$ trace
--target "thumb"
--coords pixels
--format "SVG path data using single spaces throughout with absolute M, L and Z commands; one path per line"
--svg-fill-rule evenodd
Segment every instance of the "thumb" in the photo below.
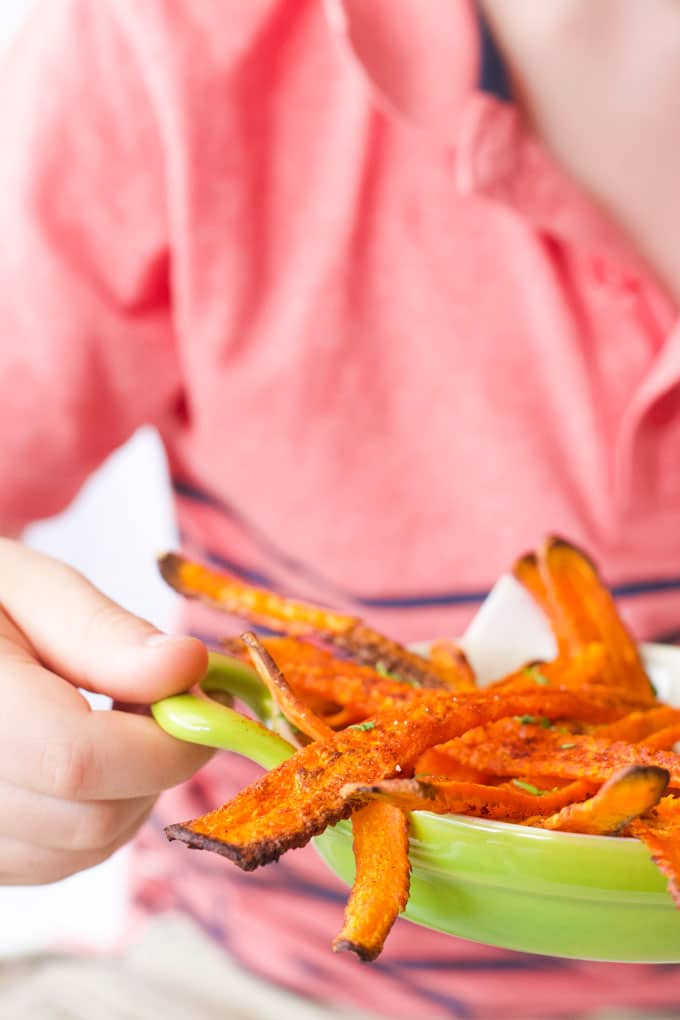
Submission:
M 201 679 L 207 668 L 207 651 L 199 639 L 164 635 L 146 621 L 126 611 L 104 595 L 79 573 L 66 565 L 9 540 L 0 539 L 0 601 L 7 613 L 26 638 L 42 663 L 56 673 L 80 687 L 124 701 L 145 704 L 185 690 Z

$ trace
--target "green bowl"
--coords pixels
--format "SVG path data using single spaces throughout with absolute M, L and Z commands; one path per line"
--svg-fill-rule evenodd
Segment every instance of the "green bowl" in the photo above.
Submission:
M 645 847 L 637 840 L 551 832 L 461 816 L 414 812 L 410 815 L 411 892 L 404 916 L 417 924 L 489 945 L 535 953 L 589 960 L 647 963 L 680 963 L 680 915 L 666 889 L 666 881 L 652 862 Z M 159 724 L 174 736 L 243 753 L 271 769 L 294 750 L 279 736 L 223 706 L 188 694 L 157 703 L 152 709 Z M 207 693 L 230 692 L 247 703 L 264 719 L 275 715 L 254 673 L 232 660 L 216 656 L 202 686 Z M 316 848 L 329 867 L 349 885 L 354 877 L 351 824 L 342 821 L 315 839 Z M 643 647 L 647 666 L 663 701 L 680 701 L 680 649 L 649 645 Z

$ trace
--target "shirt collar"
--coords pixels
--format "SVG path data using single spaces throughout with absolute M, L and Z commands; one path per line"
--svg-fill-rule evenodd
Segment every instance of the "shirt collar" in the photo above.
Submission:
M 501 54 L 475 1 L 466 0 L 323 0 L 329 23 L 345 45 L 372 88 L 376 103 L 390 116 L 415 133 L 414 144 L 425 139 L 452 151 L 455 167 L 454 184 L 461 194 L 481 196 L 510 206 L 539 231 L 566 240 L 577 249 L 608 260 L 622 281 L 645 272 L 636 254 L 609 219 L 560 167 L 530 130 L 511 99 L 511 89 Z

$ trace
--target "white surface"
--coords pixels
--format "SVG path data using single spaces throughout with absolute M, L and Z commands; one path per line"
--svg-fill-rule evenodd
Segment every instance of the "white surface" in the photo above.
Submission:
M 556 657 L 557 649 L 553 635 L 543 615 L 525 589 L 510 575 L 504 575 L 499 579 L 467 629 L 461 645 L 472 665 L 479 684 L 483 686 L 532 660 L 548 660 Z

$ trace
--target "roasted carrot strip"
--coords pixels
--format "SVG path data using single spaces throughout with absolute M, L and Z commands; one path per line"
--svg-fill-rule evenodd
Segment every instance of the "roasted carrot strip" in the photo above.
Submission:
M 638 746 L 660 750 L 676 750 L 676 745 L 680 740 L 680 722 L 652 733 L 639 742 Z
M 604 719 L 617 711 L 615 703 L 597 705 L 571 692 L 551 691 L 548 696 L 540 692 L 495 695 L 488 691 L 462 692 L 456 695 L 433 691 L 421 691 L 405 714 L 378 718 L 336 733 L 327 741 L 317 741 L 297 751 L 291 758 L 240 793 L 230 803 L 198 819 L 167 828 L 168 837 L 224 854 L 246 871 L 278 858 L 285 850 L 305 844 L 314 836 L 350 813 L 350 807 L 340 794 L 343 785 L 353 782 L 374 783 L 402 772 L 409 776 L 416 760 L 428 747 L 442 743 L 486 721 L 525 711 L 528 705 L 556 718 L 579 710 Z
M 611 740 L 623 740 L 634 743 L 645 740 L 649 737 L 666 728 L 680 724 L 680 709 L 675 708 L 668 705 L 662 705 L 645 711 L 634 712 L 615 722 L 599 727 L 595 735 Z
M 270 692 L 276 704 L 289 723 L 298 728 L 301 732 L 315 740 L 328 740 L 333 734 L 333 730 L 311 710 L 312 709 L 296 696 L 277 664 L 267 650 L 262 645 L 254 634 L 247 632 L 242 635 L 242 640 L 249 652 L 254 666 Z
M 464 652 L 455 642 L 445 639 L 441 639 L 432 643 L 429 650 L 429 661 L 437 667 L 450 672 L 452 680 L 450 685 L 454 689 L 475 689 L 477 685 L 474 672 Z
M 505 821 L 520 821 L 536 815 L 549 814 L 574 801 L 587 797 L 590 792 L 590 785 L 580 780 L 556 791 L 531 793 L 523 789 L 522 783 L 516 787 L 499 787 L 434 778 L 427 780 L 414 779 L 387 779 L 373 785 L 349 784 L 341 791 L 348 800 L 378 799 L 387 801 L 408 811 L 422 810 L 442 814 L 454 813 Z
M 537 605 L 542 609 L 547 618 L 551 618 L 551 606 L 546 586 L 539 569 L 538 560 L 535 553 L 529 552 L 518 559 L 513 566 L 512 572 L 515 577 L 532 596 Z M 564 649 L 560 648 L 558 642 L 558 650 L 563 653 Z
M 581 550 L 559 538 L 550 537 L 539 552 L 538 565 L 548 596 L 550 619 L 562 657 L 570 657 L 591 643 L 602 643 L 607 653 L 607 678 L 613 686 L 625 688 L 653 703 L 655 695 L 644 669 L 637 646 L 620 618 L 611 594 L 601 580 L 594 564 Z
M 356 864 L 355 880 L 346 908 L 343 928 L 333 942 L 333 951 L 352 950 L 362 961 L 372 961 L 380 954 L 389 931 L 400 912 L 404 910 L 408 900 L 410 871 L 408 852 L 408 821 L 403 811 L 391 804 L 375 801 L 365 806 L 353 815 L 353 847 Z
M 414 777 L 423 778 L 427 776 L 446 777 L 460 781 L 484 784 L 488 778 L 486 774 L 470 767 L 462 764 L 434 747 L 428 749 L 417 760 L 414 767 Z
M 540 822 L 541 827 L 555 830 L 600 835 L 617 835 L 635 818 L 643 814 L 655 805 L 664 793 L 669 780 L 669 771 L 656 766 L 642 765 L 632 765 L 624 768 L 613 774 L 595 795 L 582 803 L 569 804 L 556 813 Z
M 197 598 L 216 609 L 244 618 L 255 624 L 296 636 L 314 637 L 338 648 L 360 663 L 375 666 L 379 664 L 389 673 L 428 687 L 454 687 L 460 671 L 447 666 L 434 664 L 367 626 L 358 618 L 285 598 L 274 593 L 248 585 L 226 574 L 189 560 L 177 553 L 167 553 L 159 559 L 159 569 L 165 581 L 184 597 Z
M 653 765 L 669 770 L 671 788 L 680 788 L 680 755 L 666 751 L 659 751 L 619 741 L 611 741 L 593 736 L 559 732 L 558 728 L 548 729 L 520 718 L 508 719 L 467 732 L 460 738 L 445 744 L 443 750 L 466 765 L 497 775 L 512 776 L 524 772 L 536 775 L 551 775 L 569 779 L 583 779 L 595 782 L 605 782 L 612 771 L 620 767 L 632 765 Z
M 380 709 L 393 710 L 400 705 L 406 706 L 412 699 L 415 688 L 408 684 L 385 676 L 369 667 L 335 657 L 330 652 L 292 638 L 276 637 L 266 637 L 260 642 L 274 658 L 294 691 L 306 699 L 310 697 L 322 697 L 342 707 L 349 707 L 359 714 L 369 715 Z M 223 643 L 230 653 L 244 658 L 244 649 L 239 639 L 230 639 Z M 419 692 L 424 696 L 430 696 L 430 688 Z
M 673 797 L 664 797 L 645 817 L 634 820 L 630 826 L 630 834 L 641 840 L 650 852 L 653 861 L 668 880 L 668 889 L 677 907 L 680 907 L 680 800 Z

